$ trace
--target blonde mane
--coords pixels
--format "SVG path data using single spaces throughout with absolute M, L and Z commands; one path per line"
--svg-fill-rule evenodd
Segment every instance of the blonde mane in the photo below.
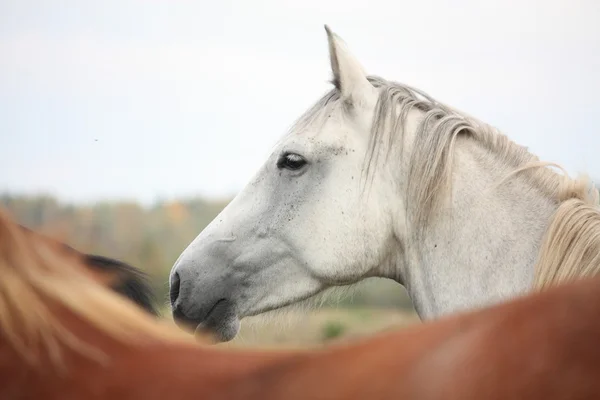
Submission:
M 96 282 L 80 260 L 57 250 L 56 246 L 51 246 L 48 242 L 29 234 L 12 222 L 4 211 L 0 210 L 0 334 L 29 364 L 38 365 L 41 356 L 46 355 L 59 366 L 61 361 L 61 347 L 66 347 L 99 361 L 105 360 L 106 356 L 98 349 L 72 334 L 51 309 L 51 304 L 57 305 L 73 313 L 97 329 L 118 341 L 134 345 L 159 341 L 174 341 L 184 343 L 194 343 L 193 337 L 174 327 L 157 321 L 129 301 Z
M 451 192 L 454 147 L 459 136 L 476 141 L 511 172 L 498 185 L 517 175 L 557 204 L 558 208 L 551 220 L 542 242 L 535 268 L 535 287 L 540 288 L 577 277 L 597 274 L 600 269 L 600 210 L 598 204 L 599 193 L 586 175 L 572 180 L 560 165 L 541 161 L 524 147 L 515 143 L 496 129 L 460 111 L 439 102 L 423 92 L 405 85 L 371 75 L 367 80 L 379 90 L 379 97 L 375 108 L 365 169 L 367 178 L 380 161 L 387 162 L 391 152 L 404 144 L 404 131 L 409 112 L 415 108 L 423 113 L 423 119 L 418 123 L 408 164 L 406 207 L 417 237 L 424 231 Z M 338 102 L 340 97 L 338 89 L 333 89 L 323 97 L 294 124 L 292 130 L 296 131 L 328 114 L 332 104 Z M 551 165 L 563 171 L 563 175 L 551 170 Z

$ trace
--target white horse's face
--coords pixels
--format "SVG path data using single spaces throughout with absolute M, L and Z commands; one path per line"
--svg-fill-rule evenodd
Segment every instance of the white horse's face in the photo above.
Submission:
M 302 124 L 279 142 L 270 156 L 252 180 L 239 194 L 183 252 L 171 271 L 171 298 L 174 316 L 177 321 L 203 326 L 213 331 L 220 340 L 230 340 L 237 334 L 240 318 L 284 306 L 309 297 L 330 286 L 354 283 L 369 275 L 382 275 L 376 268 L 384 268 L 391 260 L 387 245 L 394 237 L 391 205 L 398 201 L 391 189 L 377 183 L 382 178 L 375 173 L 365 180 L 365 156 L 368 152 L 371 121 L 378 93 L 367 80 L 359 65 L 344 49 L 338 38 L 329 35 L 334 77 L 338 87 L 337 99 L 325 106 L 312 121 Z

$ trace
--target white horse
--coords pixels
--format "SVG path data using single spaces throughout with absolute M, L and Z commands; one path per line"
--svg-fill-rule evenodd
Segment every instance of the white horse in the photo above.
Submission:
M 223 342 L 236 336 L 241 318 L 296 303 L 332 286 L 351 284 L 372 276 L 390 278 L 405 286 L 422 320 L 458 311 L 485 306 L 545 285 L 595 273 L 600 269 L 600 216 L 597 191 L 587 178 L 573 179 L 559 173 L 491 127 L 408 86 L 366 75 L 358 61 L 348 52 L 342 40 L 327 28 L 334 88 L 301 117 L 281 141 L 253 179 L 183 252 L 172 269 L 170 280 L 172 308 L 175 320 L 212 330 Z

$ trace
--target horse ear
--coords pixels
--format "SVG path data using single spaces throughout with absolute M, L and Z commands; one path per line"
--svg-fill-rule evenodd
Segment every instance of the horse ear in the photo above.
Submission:
M 343 100 L 351 104 L 361 103 L 375 90 L 369 82 L 363 68 L 356 58 L 348 51 L 346 46 L 342 39 L 336 34 L 332 32 L 329 26 L 325 25 L 325 29 L 327 33 L 329 48 L 331 66 L 333 74 L 333 83 L 340 92 Z

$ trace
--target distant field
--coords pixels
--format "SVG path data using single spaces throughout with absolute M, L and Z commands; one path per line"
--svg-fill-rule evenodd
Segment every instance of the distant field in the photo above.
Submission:
M 245 347 L 257 346 L 268 347 L 314 347 L 335 341 L 367 336 L 375 333 L 393 328 L 403 327 L 420 322 L 415 313 L 408 311 L 400 311 L 389 309 L 344 309 L 330 309 L 324 308 L 308 312 L 296 311 L 287 311 L 279 315 L 250 317 L 243 320 L 241 331 L 235 340 L 227 344 L 228 346 Z
M 405 327 L 420 322 L 415 312 L 390 309 L 362 308 L 322 308 L 315 310 L 308 311 L 297 310 L 269 313 L 265 315 L 245 318 L 242 322 L 242 328 L 237 337 L 231 342 L 219 345 L 225 347 L 252 347 L 256 346 L 265 347 L 317 347 L 335 341 L 353 339 L 366 336 L 389 329 Z

